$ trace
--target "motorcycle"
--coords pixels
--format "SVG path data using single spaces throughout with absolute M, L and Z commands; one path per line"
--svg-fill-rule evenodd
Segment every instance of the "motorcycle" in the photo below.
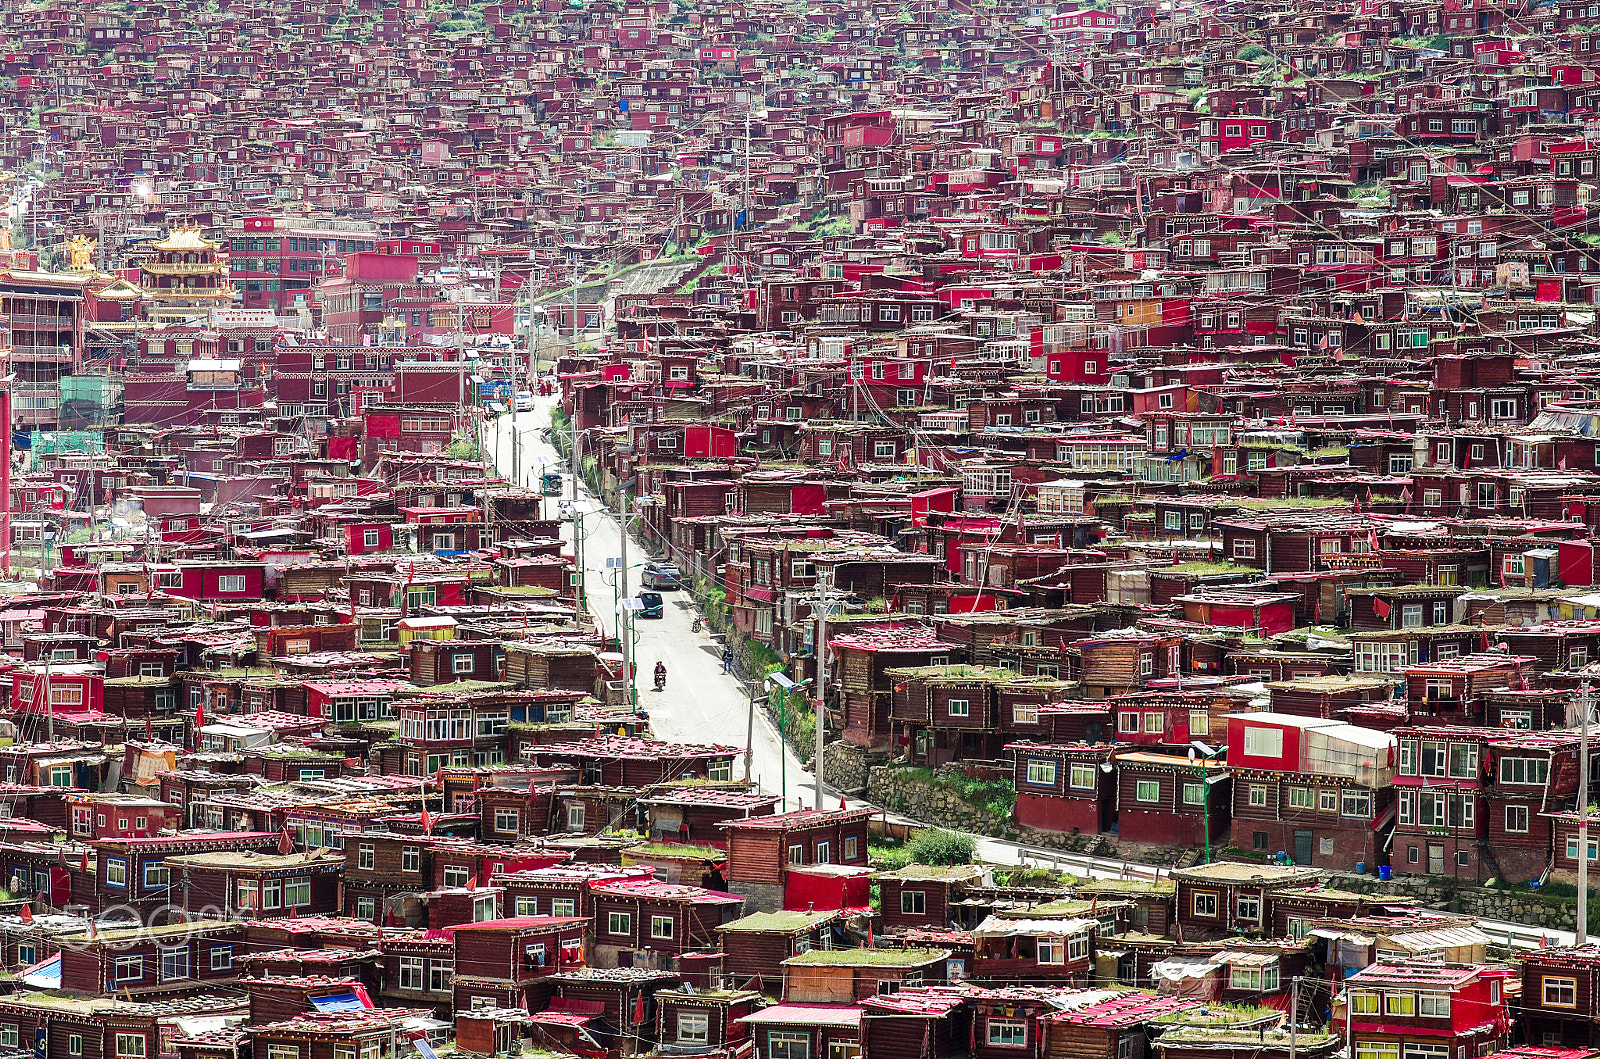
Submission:
M 664 690 L 666 679 L 664 673 L 656 673 L 654 681 L 654 690 L 658 693 Z
M 699 633 L 703 627 L 703 623 L 701 617 L 697 616 L 692 620 L 691 633 Z

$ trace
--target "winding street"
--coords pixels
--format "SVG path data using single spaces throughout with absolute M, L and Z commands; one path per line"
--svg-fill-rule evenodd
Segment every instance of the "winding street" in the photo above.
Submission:
M 663 592 L 666 603 L 661 620 L 637 620 L 636 657 L 642 677 L 638 683 L 640 707 L 648 713 L 654 737 L 673 742 L 708 743 L 745 747 L 751 707 L 749 690 L 736 677 L 722 672 L 720 648 L 707 632 L 691 632 L 693 612 L 686 592 Z M 544 439 L 557 398 L 539 397 L 531 411 L 504 414 L 487 424 L 483 440 L 485 451 L 503 475 L 511 479 L 513 420 L 520 445 L 521 485 L 536 489 L 544 471 L 563 473 L 562 498 L 571 497 L 573 484 L 560 454 Z M 580 480 L 577 484 L 576 521 L 582 528 L 585 585 L 595 618 L 608 633 L 616 629 L 615 570 L 607 568 L 607 560 L 621 558 L 621 526 L 615 515 L 595 498 Z M 783 796 L 788 809 L 811 807 L 815 798 L 815 782 L 793 751 L 783 745 L 763 709 L 756 708 L 750 777 L 765 791 Z M 1080 876 L 1153 878 L 1167 873 L 1164 868 L 1087 857 L 975 835 L 978 857 L 996 864 L 1034 864 L 1054 866 Z M 1484 919 L 1482 928 L 1493 937 L 1521 950 L 1539 948 L 1541 936 L 1551 945 L 1572 945 L 1573 932 Z M 634 535 L 629 538 L 629 594 L 638 592 L 638 576 L 648 556 Z M 664 693 L 651 690 L 650 674 L 658 660 L 665 662 L 669 676 Z M 563 525 L 562 538 L 571 549 L 574 522 L 570 520 Z M 839 793 L 824 789 L 823 805 L 837 806 Z M 860 799 L 846 799 L 850 808 L 881 808 Z M 895 813 L 883 814 L 893 823 L 917 823 Z

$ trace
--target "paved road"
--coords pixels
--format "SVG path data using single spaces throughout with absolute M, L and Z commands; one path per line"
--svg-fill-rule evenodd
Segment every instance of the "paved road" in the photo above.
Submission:
M 667 602 L 662 620 L 637 620 L 636 658 L 641 673 L 638 683 L 640 707 L 649 713 L 655 736 L 672 741 L 745 746 L 750 704 L 747 690 L 737 679 L 721 672 L 720 648 L 706 632 L 691 633 L 693 610 L 674 604 L 690 600 L 687 592 L 664 592 Z M 615 632 L 615 571 L 605 569 L 607 559 L 620 557 L 619 521 L 579 483 L 577 510 L 583 527 L 587 593 L 592 609 L 605 632 Z M 791 751 L 780 756 L 780 744 L 773 727 L 757 709 L 751 776 L 767 791 L 780 794 L 780 776 L 787 780 L 783 792 L 790 808 L 811 805 L 814 794 L 811 778 Z M 567 471 L 560 456 L 541 434 L 549 425 L 554 399 L 540 398 L 534 410 L 515 415 L 521 443 L 522 484 L 534 487 L 544 469 Z M 494 421 L 487 442 L 490 454 L 504 475 L 511 476 L 511 414 Z M 648 555 L 635 543 L 629 543 L 629 591 L 637 593 L 639 574 Z M 653 691 L 651 674 L 658 659 L 668 670 L 667 690 L 659 694 Z M 564 477 L 563 497 L 571 496 L 571 478 Z M 571 546 L 571 523 L 563 527 L 563 539 Z M 787 776 L 780 761 L 787 762 Z
M 638 621 L 637 657 L 643 678 L 639 684 L 640 705 L 649 713 L 654 735 L 672 741 L 745 746 L 750 697 L 741 682 L 721 672 L 720 651 L 706 633 L 691 633 L 692 610 L 673 605 L 679 599 L 687 601 L 687 593 L 664 593 L 668 601 L 662 620 Z M 605 631 L 614 630 L 613 590 L 605 559 L 620 556 L 620 524 L 579 482 L 577 507 L 584 532 L 584 553 L 590 604 Z M 1057 852 L 976 835 L 978 856 L 996 864 L 1034 863 L 1056 865 L 1079 876 L 1148 878 L 1166 874 L 1166 869 Z M 788 765 L 784 792 L 789 808 L 812 806 L 815 793 L 813 781 L 793 752 L 783 747 L 763 710 L 756 710 L 751 776 L 768 792 L 780 793 L 781 760 Z M 556 400 L 540 397 L 534 410 L 517 414 L 523 485 L 535 486 L 544 470 L 567 470 L 558 453 L 542 438 Z M 1572 945 L 1573 933 L 1486 920 L 1482 926 L 1499 941 L 1509 936 L 1518 948 L 1537 948 L 1541 933 L 1554 945 Z M 492 424 L 487 438 L 488 452 L 508 479 L 511 473 L 511 415 L 503 415 Z M 650 673 L 659 658 L 668 668 L 667 690 L 659 695 L 650 688 Z M 630 588 L 635 591 L 645 552 L 630 541 Z M 838 805 L 838 792 L 825 792 L 824 805 Z M 566 476 L 562 496 L 571 497 L 572 480 Z M 571 544 L 571 523 L 563 527 L 563 539 Z M 889 812 L 889 821 L 911 823 L 909 819 Z M 850 798 L 849 806 L 878 808 Z

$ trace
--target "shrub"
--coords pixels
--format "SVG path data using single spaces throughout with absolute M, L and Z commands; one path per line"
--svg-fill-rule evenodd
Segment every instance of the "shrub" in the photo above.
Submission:
M 926 829 L 915 835 L 904 847 L 910 862 L 939 866 L 946 866 L 972 863 L 977 843 L 972 836 L 936 829 Z

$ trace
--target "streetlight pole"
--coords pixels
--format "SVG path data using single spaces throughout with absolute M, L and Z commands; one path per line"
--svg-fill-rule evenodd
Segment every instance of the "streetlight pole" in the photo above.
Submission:
M 1590 686 L 1584 684 L 1578 697 L 1580 705 L 1580 739 L 1579 790 L 1580 812 L 1578 828 L 1578 852 L 1577 907 L 1575 937 L 1575 946 L 1581 948 L 1587 944 L 1588 852 L 1589 792 L 1589 716 L 1593 700 Z
M 1211 859 L 1209 822 L 1210 814 L 1210 764 L 1221 750 L 1207 751 L 1200 750 L 1197 746 L 1191 745 L 1188 752 L 1188 757 L 1191 767 L 1198 772 L 1202 793 L 1202 809 L 1204 844 L 1204 862 L 1209 864 Z

